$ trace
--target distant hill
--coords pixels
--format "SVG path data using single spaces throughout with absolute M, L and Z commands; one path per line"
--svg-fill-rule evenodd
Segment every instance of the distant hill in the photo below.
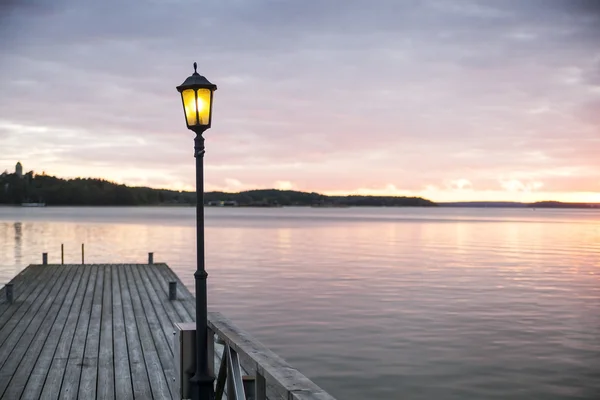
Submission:
M 15 174 L 3 173 L 0 177 L 0 204 L 20 204 L 28 202 L 42 202 L 48 205 L 114 206 L 145 205 L 196 205 L 196 192 L 166 190 L 143 187 L 131 187 L 100 179 L 80 178 L 66 180 L 48 175 L 37 175 L 30 172 L 20 178 Z M 321 194 L 286 190 L 266 189 L 245 191 L 237 193 L 217 192 L 207 192 L 204 196 L 206 205 L 271 207 L 284 206 L 343 207 L 350 206 L 416 206 L 420 207 L 437 206 L 432 201 L 417 197 L 357 196 L 328 196 Z
M 514 208 L 518 208 L 527 207 L 527 203 L 511 202 L 505 202 L 477 201 L 470 202 L 437 202 L 438 206 L 445 207 L 467 207 L 480 208 L 493 207 Z
M 484 208 L 588 208 L 600 208 L 600 203 L 572 203 L 552 201 L 544 201 L 531 203 L 513 202 L 476 201 L 478 202 L 440 202 L 436 204 L 441 207 L 461 207 Z
M 553 201 L 542 201 L 528 204 L 528 207 L 541 208 L 600 208 L 600 203 L 569 203 Z
M 17 205 L 29 202 L 42 202 L 48 205 L 113 206 L 144 205 L 196 205 L 196 192 L 147 188 L 149 187 L 131 187 L 100 179 L 81 178 L 65 179 L 44 175 L 36 175 L 31 170 L 20 178 L 15 174 L 4 173 L 0 175 L 0 204 L 10 204 Z M 235 193 L 223 192 L 207 192 L 204 196 L 206 205 L 230 206 L 274 207 L 283 206 L 342 207 L 356 206 L 395 207 L 430 207 L 434 206 L 451 207 L 499 207 L 522 208 L 526 207 L 543 208 L 600 208 L 600 204 L 568 203 L 549 201 L 530 203 L 508 202 L 454 202 L 436 203 L 420 197 L 368 196 L 351 195 L 347 196 L 327 196 L 319 193 L 271 189 L 261 189 Z
M 205 193 L 205 202 L 208 204 L 222 204 L 235 202 L 240 206 L 302 206 L 325 207 L 370 206 L 384 206 L 388 207 L 403 206 L 421 207 L 436 206 L 436 204 L 428 200 L 418 197 L 367 196 L 329 196 L 313 192 L 305 192 L 288 190 L 266 189 L 261 189 L 257 190 L 250 190 L 237 193 L 219 192 L 209 192 Z

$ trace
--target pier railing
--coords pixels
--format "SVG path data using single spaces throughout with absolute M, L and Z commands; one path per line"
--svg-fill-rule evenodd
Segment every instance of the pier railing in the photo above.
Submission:
M 222 343 L 221 360 L 217 377 L 216 388 L 216 399 L 220 400 L 227 385 L 227 400 L 244 400 L 248 399 L 259 400 L 274 399 L 297 400 L 335 400 L 334 398 L 293 367 L 280 357 L 233 324 L 230 320 L 218 312 L 209 313 L 208 323 L 210 332 L 218 338 L 217 343 Z

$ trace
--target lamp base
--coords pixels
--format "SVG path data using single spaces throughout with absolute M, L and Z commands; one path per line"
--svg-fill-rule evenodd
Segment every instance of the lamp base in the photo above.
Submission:
M 215 378 L 211 376 L 199 376 L 195 375 L 190 379 L 191 399 L 194 400 L 214 400 L 215 398 L 214 384 Z

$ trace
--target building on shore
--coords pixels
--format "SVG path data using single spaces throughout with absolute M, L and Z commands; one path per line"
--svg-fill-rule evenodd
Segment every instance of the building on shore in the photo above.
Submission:
M 15 174 L 18 176 L 16 177 L 22 178 L 23 176 L 23 167 L 21 163 L 19 162 L 18 161 L 15 167 Z
M 210 201 L 206 204 L 209 206 L 226 207 L 236 207 L 239 205 L 237 201 L 233 200 L 229 201 L 224 201 L 220 200 L 218 201 Z

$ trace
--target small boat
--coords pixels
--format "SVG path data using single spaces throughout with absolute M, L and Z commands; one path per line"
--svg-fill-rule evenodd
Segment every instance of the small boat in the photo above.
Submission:
M 47 205 L 44 203 L 36 202 L 38 203 L 25 202 L 27 203 L 21 203 L 21 206 L 24 207 L 44 207 Z

